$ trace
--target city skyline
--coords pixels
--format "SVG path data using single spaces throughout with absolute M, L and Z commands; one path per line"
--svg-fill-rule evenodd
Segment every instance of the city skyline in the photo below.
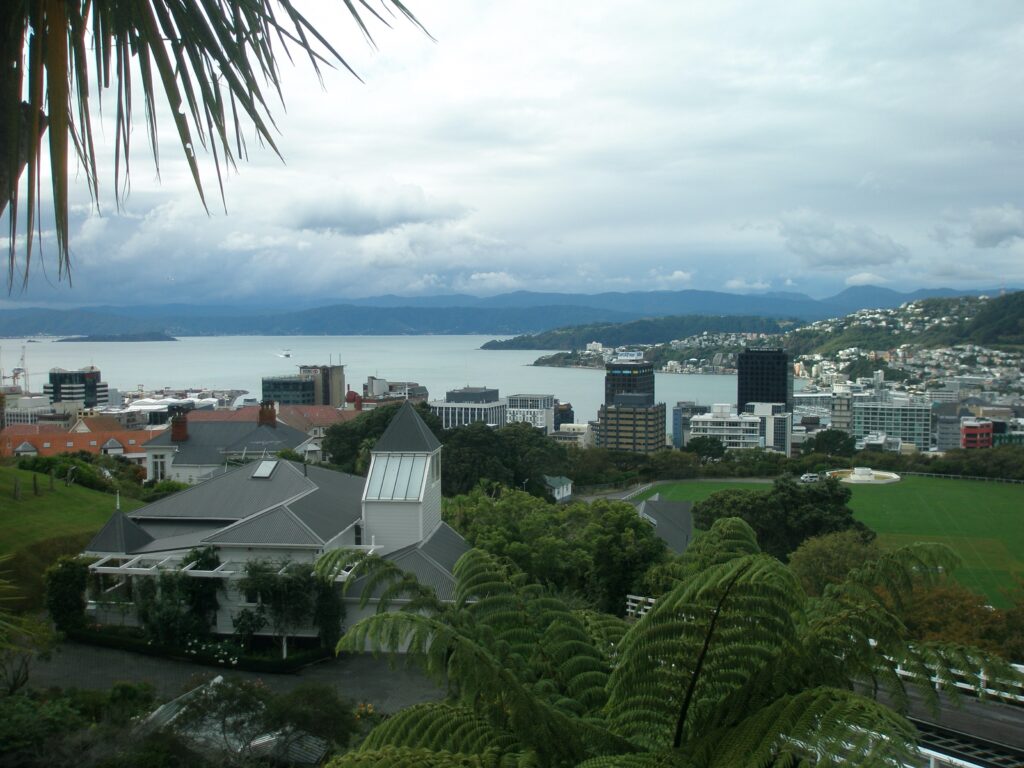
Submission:
M 1018 141 L 1022 10 L 1009 1 L 977 8 L 949 2 L 924 6 L 789 4 L 781 9 L 741 1 L 707 7 L 664 7 L 631 16 L 614 4 L 412 7 L 437 42 L 403 21 L 374 29 L 376 51 L 343 23 L 341 4 L 310 4 L 308 11 L 365 81 L 343 72 L 325 72 L 323 89 L 303 62 L 283 70 L 286 111 L 276 108 L 284 165 L 266 148 L 249 146 L 249 159 L 225 179 L 227 215 L 221 210 L 209 156 L 201 158 L 211 214 L 203 213 L 163 104 L 160 136 L 162 182 L 156 184 L 138 116 L 131 193 L 120 212 L 112 201 L 113 99 L 106 93 L 98 125 L 102 216 L 91 211 L 84 177 L 72 168 L 71 215 L 72 287 L 56 280 L 53 241 L 45 230 L 27 293 L 13 292 L 0 306 L 124 303 L 151 295 L 154 301 L 336 300 L 385 294 L 501 293 L 512 290 L 595 292 L 691 288 L 737 292 L 795 291 L 824 297 L 850 286 L 985 288 L 1024 283 L 1024 210 L 1019 187 L 1023 161 Z M 43 187 L 41 221 L 49 228 L 48 184 Z

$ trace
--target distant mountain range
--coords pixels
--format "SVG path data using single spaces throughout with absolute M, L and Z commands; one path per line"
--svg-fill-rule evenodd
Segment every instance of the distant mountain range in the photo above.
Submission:
M 840 316 L 864 308 L 892 308 L 914 299 L 978 294 L 982 292 L 932 289 L 903 293 L 876 286 L 851 287 L 832 297 L 817 300 L 800 293 L 775 293 L 748 295 L 696 290 L 583 294 L 518 291 L 489 297 L 477 297 L 461 294 L 421 297 L 383 296 L 349 300 L 334 305 L 285 311 L 279 305 L 213 306 L 181 304 L 94 307 L 63 310 L 37 308 L 0 310 L 0 336 L 81 335 L 161 332 L 177 336 L 208 335 L 326 335 L 513 334 L 536 333 L 571 325 L 617 322 L 675 315 L 740 315 L 793 320 L 814 320 Z

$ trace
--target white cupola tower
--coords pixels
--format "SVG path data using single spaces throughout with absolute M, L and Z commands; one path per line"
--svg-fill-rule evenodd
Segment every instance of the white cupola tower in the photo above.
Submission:
M 362 541 L 364 545 L 373 543 L 376 553 L 381 555 L 425 540 L 441 521 L 441 444 L 407 400 L 401 407 L 371 452 L 371 461 L 362 499 Z

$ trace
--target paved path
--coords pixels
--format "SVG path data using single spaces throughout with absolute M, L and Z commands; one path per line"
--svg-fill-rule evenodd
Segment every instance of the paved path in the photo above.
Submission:
M 48 661 L 36 661 L 29 682 L 30 687 L 45 688 L 53 686 L 89 689 L 107 689 L 116 681 L 147 682 L 152 684 L 161 698 L 171 698 L 197 685 L 201 680 L 219 672 L 217 668 L 65 641 Z M 303 682 L 325 683 L 336 687 L 343 697 L 352 701 L 373 703 L 376 708 L 386 712 L 394 712 L 413 704 L 442 698 L 445 693 L 413 666 L 407 666 L 401 656 L 393 669 L 384 658 L 376 659 L 367 653 L 319 662 L 293 674 L 278 674 L 239 672 L 226 672 L 246 679 L 261 679 L 274 691 L 286 691 Z
M 761 484 L 772 484 L 776 478 L 732 477 L 723 477 L 721 478 L 693 478 L 673 480 L 661 480 L 637 484 L 626 488 L 614 489 L 597 493 L 572 497 L 571 501 L 583 501 L 590 502 L 602 499 L 613 500 L 622 500 L 634 494 L 639 490 L 649 487 L 687 483 L 716 483 L 723 482 Z

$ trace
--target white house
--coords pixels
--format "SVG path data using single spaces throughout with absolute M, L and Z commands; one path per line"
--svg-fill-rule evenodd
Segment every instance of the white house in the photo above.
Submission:
M 222 579 L 226 583 L 213 631 L 223 634 L 233 633 L 233 619 L 243 609 L 252 606 L 236 586 L 249 560 L 258 559 L 277 563 L 312 562 L 327 551 L 343 547 L 356 548 L 382 556 L 434 588 L 441 599 L 452 599 L 454 592 L 453 564 L 470 546 L 441 519 L 440 444 L 410 404 L 404 404 L 373 449 L 368 478 L 364 478 L 275 458 L 262 459 L 224 472 L 192 487 L 127 514 L 117 511 L 84 551 L 97 559 L 89 570 L 102 579 L 102 591 L 120 596 L 119 602 L 105 601 L 102 594 L 89 594 L 88 610 L 98 623 L 135 623 L 130 600 L 132 579 L 157 577 L 164 570 L 177 569 L 189 577 Z M 221 563 L 215 570 L 198 571 L 191 565 L 182 566 L 185 555 L 194 548 L 214 547 Z M 347 625 L 376 610 L 373 603 L 364 611 L 359 610 L 359 581 L 355 581 L 346 596 Z M 313 636 L 317 630 L 309 627 L 295 634 Z
M 273 402 L 261 404 L 256 422 L 222 421 L 198 421 L 190 424 L 187 414 L 176 415 L 171 420 L 170 428 L 148 441 L 145 446 L 147 478 L 156 481 L 167 479 L 193 484 L 204 480 L 223 470 L 227 462 L 263 458 L 273 458 L 280 450 L 289 449 L 303 455 L 310 454 L 311 460 L 319 460 L 319 440 L 278 421 Z

